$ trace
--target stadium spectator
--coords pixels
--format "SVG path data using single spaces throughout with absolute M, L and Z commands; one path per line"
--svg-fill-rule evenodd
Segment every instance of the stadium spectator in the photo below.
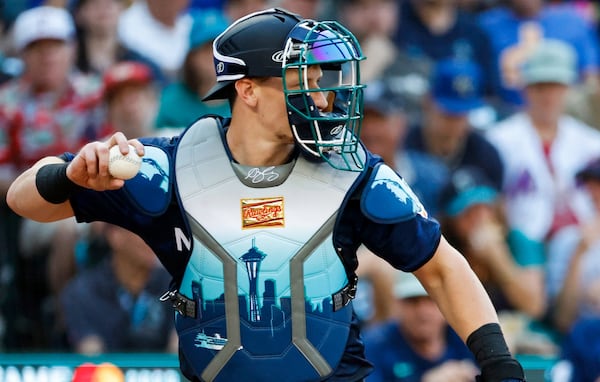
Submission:
M 144 57 L 140 53 L 125 46 L 119 41 L 117 31 L 120 16 L 126 8 L 126 0 L 69 0 L 69 7 L 75 19 L 77 34 L 77 56 L 76 65 L 78 69 L 84 73 L 95 73 L 100 75 L 107 69 L 119 61 L 140 61 L 151 67 L 157 77 L 163 81 L 161 70 L 155 63 Z
M 159 66 L 167 82 L 174 80 L 177 76 L 188 50 L 189 35 L 193 20 L 188 10 L 189 0 L 137 0 L 121 14 L 118 27 L 118 35 L 123 44 L 127 47 L 138 52 Z
M 473 382 L 478 372 L 472 354 L 447 323 L 437 306 L 417 279 L 412 274 L 395 271 L 396 281 L 393 289 L 395 297 L 393 319 L 366 329 L 364 335 L 366 356 L 374 365 L 374 371 L 365 381 L 370 382 L 382 382 L 387 381 L 410 382 L 448 381 L 461 382 Z
M 109 245 L 110 252 L 104 261 L 92 268 L 83 271 L 70 281 L 61 294 L 61 304 L 69 343 L 76 352 L 84 354 L 97 354 L 105 352 L 142 351 L 162 351 L 175 352 L 177 348 L 176 336 L 174 332 L 171 306 L 160 301 L 160 297 L 169 286 L 170 276 L 160 264 L 151 249 L 144 243 L 140 237 L 123 228 L 114 225 L 104 224 L 104 234 Z
M 179 80 L 169 85 L 163 89 L 160 98 L 158 114 L 155 123 L 156 127 L 185 128 L 201 116 L 209 113 L 224 115 L 230 115 L 229 105 L 225 100 L 202 101 L 202 97 L 206 94 L 216 80 L 214 68 L 212 49 L 212 41 L 228 26 L 229 22 L 225 15 L 219 10 L 205 10 L 200 13 L 194 13 L 194 22 L 191 29 L 189 39 L 189 50 L 184 61 Z
M 104 91 L 104 100 L 106 108 L 106 119 L 107 125 L 106 130 L 122 132 L 128 136 L 139 137 L 153 134 L 154 122 L 158 107 L 158 94 L 156 80 L 150 67 L 140 62 L 130 61 L 124 61 L 111 66 L 103 75 Z
M 541 318 L 545 312 L 544 267 L 545 260 L 543 243 L 528 239 L 521 231 L 507 228 L 503 216 L 500 194 L 479 168 L 471 167 L 463 167 L 456 170 L 442 192 L 443 219 L 442 224 L 449 237 L 465 256 L 488 292 L 497 310 L 518 310 L 533 318 Z
M 399 54 L 398 50 L 391 38 L 397 25 L 398 2 L 391 0 L 348 0 L 346 1 L 338 1 L 338 10 L 335 16 L 341 20 L 355 35 L 359 41 L 367 59 L 361 63 L 361 77 L 366 83 L 380 78 L 388 67 L 396 60 Z
M 472 166 L 481 168 L 497 190 L 501 187 L 503 176 L 503 166 L 498 152 L 490 142 L 477 130 L 472 127 L 469 120 L 469 113 L 483 106 L 481 70 L 476 63 L 457 60 L 441 60 L 436 64 L 431 76 L 429 93 L 423 99 L 424 120 L 421 126 L 414 127 L 409 131 L 405 141 L 405 148 L 423 152 L 438 158 L 443 161 L 451 172 L 458 168 L 465 166 Z
M 557 329 L 564 333 L 568 332 L 575 321 L 581 318 L 600 316 L 600 190 L 600 159 L 595 159 L 576 174 L 577 183 L 587 191 L 594 206 L 594 217 L 579 225 L 566 227 L 558 232 L 548 245 L 548 293 L 552 310 L 553 322 Z
M 97 77 L 80 75 L 74 71 L 75 48 L 74 25 L 69 13 L 60 7 L 40 6 L 21 12 L 12 28 L 13 44 L 25 64 L 22 75 L 5 83 L 0 90 L 0 191 L 5 197 L 8 183 L 27 167 L 42 157 L 57 150 L 76 149 L 91 139 L 99 139 L 102 135 L 101 129 L 103 116 L 99 103 L 101 85 Z M 29 303 L 21 305 L 18 329 L 11 333 L 19 347 L 43 346 L 45 341 L 50 341 L 48 325 L 52 324 L 47 311 L 52 304 L 42 304 L 60 288 L 60 284 L 55 284 L 48 274 L 54 256 L 67 256 L 72 259 L 73 246 L 78 234 L 72 219 L 49 224 L 42 224 L 25 219 L 14 224 L 19 224 L 18 234 L 11 239 L 19 242 L 15 286 L 21 300 Z
M 548 4 L 543 0 L 508 0 L 505 6 L 499 6 L 481 13 L 478 18 L 478 23 L 490 40 L 492 49 L 490 53 L 495 70 L 493 83 L 496 87 L 494 92 L 504 104 L 498 106 L 501 114 L 505 116 L 522 108 L 526 104 L 522 90 L 524 83 L 519 69 L 533 49 L 544 39 L 557 39 L 569 44 L 577 51 L 576 64 L 577 77 L 581 78 L 584 82 L 589 81 L 596 89 L 599 59 L 598 40 L 591 26 L 571 5 L 561 4 Z
M 241 17 L 245 16 L 251 13 L 268 8 L 270 4 L 268 0 L 223 0 L 223 9 L 225 13 L 230 20 L 236 20 Z
M 103 78 L 103 102 L 106 114 L 105 125 L 103 129 L 105 133 L 120 131 L 129 136 L 139 137 L 153 134 L 154 122 L 158 102 L 155 79 L 150 68 L 141 62 L 129 61 L 125 61 L 117 63 L 105 71 Z M 80 271 L 94 265 L 106 257 L 107 244 L 101 231 L 94 222 L 85 226 L 84 230 L 79 231 L 73 239 L 76 243 L 74 251 L 53 251 L 48 262 L 48 270 L 49 278 L 55 292 L 60 292 L 64 286 Z M 57 237 L 59 242 L 65 241 L 63 237 Z M 70 245 L 74 244 L 67 241 Z
M 392 306 L 389 302 L 393 300 L 393 291 L 394 277 L 396 270 L 387 262 L 374 254 L 362 245 L 357 251 L 357 256 L 359 264 L 356 273 L 359 278 L 357 288 L 356 296 L 353 302 L 356 313 L 362 327 L 366 327 L 378 323 L 382 322 L 390 318 L 392 313 Z
M 453 245 L 459 248 L 484 286 L 496 309 L 507 335 L 507 340 L 512 350 L 518 353 L 537 354 L 555 354 L 557 349 L 552 328 L 542 323 L 546 313 L 545 274 L 545 259 L 544 244 L 530 239 L 521 232 L 507 227 L 501 202 L 501 196 L 479 168 L 471 167 L 463 167 L 455 171 L 442 193 L 441 203 L 443 210 L 439 217 L 444 231 Z
M 303 17 L 312 19 L 316 20 L 321 19 L 321 15 L 326 11 L 330 1 L 324 0 L 273 0 L 272 2 L 273 6 L 283 8 L 293 13 L 299 14 Z
M 600 379 L 600 362 L 598 362 L 600 355 L 598 344 L 600 341 L 600 318 L 596 317 L 579 319 L 565 337 L 561 347 L 561 352 L 558 360 L 549 371 L 548 376 L 552 382 L 598 382 Z
M 486 35 L 480 29 L 472 15 L 464 12 L 459 8 L 455 0 L 438 0 L 432 1 L 408 0 L 401 2 L 398 25 L 394 36 L 394 40 L 399 49 L 413 57 L 417 57 L 423 61 L 435 62 L 446 59 L 463 60 L 477 63 L 482 69 L 481 79 L 482 89 L 486 92 L 491 87 L 489 81 L 494 70 L 490 52 L 489 42 Z
M 404 139 L 408 129 L 406 116 L 403 107 L 403 98 L 392 84 L 384 78 L 367 84 L 364 94 L 364 114 L 363 127 L 361 131 L 361 139 L 370 151 L 381 156 L 387 164 L 400 173 L 423 204 L 429 215 L 437 216 L 440 192 L 448 177 L 449 172 L 445 164 L 435 157 L 424 152 L 404 148 Z
M 522 67 L 521 76 L 525 84 L 526 109 L 487 129 L 487 137 L 497 148 L 501 155 L 505 171 L 503 191 L 506 202 L 508 225 L 520 231 L 533 240 L 545 242 L 560 228 L 581 222 L 592 215 L 593 208 L 582 190 L 577 188 L 575 182 L 575 173 L 600 153 L 600 132 L 564 113 L 565 99 L 569 87 L 576 79 L 576 54 L 571 46 L 558 40 L 544 40 L 535 49 Z
M 108 141 L 87 144 L 69 164 L 58 157 L 48 157 L 36 166 L 55 161 L 53 167 L 31 168 L 11 185 L 8 200 L 11 208 L 24 215 L 46 221 L 72 215 L 76 210 L 79 221 L 110 220 L 134 229 L 151 245 L 175 279 L 167 296 L 181 314 L 176 316 L 181 346 L 181 371 L 190 378 L 213 379 L 246 373 L 260 380 L 291 377 L 297 380 L 331 378 L 360 380 L 372 370 L 364 358 L 357 328 L 352 323 L 351 306 L 343 307 L 355 288 L 348 282 L 356 265 L 355 251 L 361 241 L 398 268 L 414 271 L 481 365 L 482 380 L 525 380 L 521 365 L 508 351 L 492 305 L 466 262 L 444 239 L 436 222 L 428 219 L 408 188 L 393 171 L 367 153 L 369 167 L 361 165 L 363 149 L 346 125 L 356 123 L 358 136 L 362 109 L 358 64 L 360 50 L 355 39 L 335 23 L 314 23 L 276 9 L 241 19 L 215 42 L 216 69 L 220 80 L 209 96 L 231 99 L 234 114 L 225 138 L 219 119 L 203 119 L 186 132 L 200 128 L 184 153 L 189 137 L 143 140 L 153 145 L 143 148 L 140 141 L 130 140 L 139 154 L 145 151 L 144 163 L 158 163 L 138 174 L 139 183 L 114 180 L 106 171 L 108 147 L 119 144 L 126 149 L 126 137 L 118 132 Z M 239 214 L 239 196 L 231 192 L 231 182 L 223 181 L 223 166 L 211 166 L 221 178 L 201 179 L 175 185 L 166 178 L 192 172 L 199 176 L 211 174 L 197 170 L 195 156 L 215 149 L 215 140 L 222 139 L 221 163 L 238 160 L 227 176 L 241 181 L 258 166 L 269 166 L 240 185 L 246 189 L 257 182 Z M 299 215 L 290 213 L 290 203 L 286 195 L 286 215 L 284 220 L 282 198 L 270 199 L 266 214 L 261 212 L 270 188 L 277 187 L 271 171 L 277 166 L 294 167 L 288 182 L 319 183 L 315 198 L 305 192 L 312 187 L 291 187 L 292 209 L 296 206 Z M 354 66 L 354 79 L 330 90 L 338 92 L 338 102 L 328 100 L 319 84 L 323 70 L 341 70 L 340 59 Z M 235 209 L 230 229 L 206 214 L 206 207 L 216 208 L 222 217 L 222 203 L 209 203 L 223 198 L 236 199 L 229 205 Z M 299 156 L 294 139 L 311 159 L 323 159 L 338 169 L 373 171 L 369 177 L 326 169 L 327 163 L 311 163 Z M 314 127 L 315 122 L 332 122 L 319 140 L 299 132 L 304 120 Z M 195 204 L 201 209 L 188 208 L 186 191 L 208 187 L 212 195 Z M 249 48 L 253 63 L 242 72 L 245 65 L 229 65 L 228 54 L 245 54 Z M 303 236 L 308 223 L 316 225 L 317 234 L 288 239 L 269 229 L 285 226 L 291 236 Z M 288 253 L 291 273 L 281 271 L 285 257 L 261 262 L 267 255 L 257 245 L 270 253 Z M 299 69 L 271 66 L 272 72 L 263 72 L 284 47 L 284 60 Z M 260 261 L 262 276 L 273 274 L 263 293 L 255 288 Z M 59 188 L 55 184 L 78 173 L 80 187 Z M 376 236 L 400 240 L 392 231 L 411 238 L 403 244 L 395 245 Z M 36 183 L 48 169 L 61 171 L 38 187 Z M 322 347 L 336 347 L 321 354 L 310 335 L 316 334 Z M 286 352 L 297 338 L 303 343 L 288 359 Z M 168 164 L 172 148 L 177 155 L 176 174 Z M 232 240 L 230 235 L 245 227 L 256 231 L 240 232 L 242 239 Z M 261 129 L 257 143 L 243 139 L 253 135 L 254 128 Z M 308 214 L 322 217 L 323 224 L 302 218 Z M 248 271 L 249 279 L 236 277 L 240 266 Z M 318 297 L 303 291 L 303 283 L 309 289 L 317 288 Z M 309 114 L 292 115 L 298 104 Z M 212 237 L 213 226 L 227 237 Z M 421 251 L 421 236 L 432 249 Z M 341 203 L 341 210 L 330 203 L 335 196 Z M 305 196 L 321 204 L 301 203 Z M 212 270 L 200 265 L 208 262 L 216 264 Z M 318 29 L 319 40 L 313 40 L 313 27 Z M 227 359 L 213 370 L 223 353 Z M 328 112 L 327 104 L 332 103 L 336 113 Z M 337 295 L 338 285 L 349 285 Z M 222 52 L 220 48 L 232 46 L 233 51 Z M 145 194 L 154 188 L 155 199 Z M 290 317 L 294 323 L 280 327 Z M 296 55 L 299 45 L 306 54 Z M 322 338 L 327 331 L 333 341 Z M 247 43 L 236 44 L 238 36 Z M 67 153 L 63 157 L 71 160 L 74 155 Z M 284 101 L 290 102 L 287 115 Z M 233 86 L 239 96 L 231 96 Z M 417 218 L 419 226 L 409 226 Z M 301 369 L 285 365 L 301 364 Z M 328 245 L 332 236 L 336 246 Z M 326 54 L 335 51 L 345 56 Z M 173 251 L 185 254 L 173 257 Z M 349 262 L 345 270 L 341 260 Z M 435 231 L 435 238 L 425 231 Z M 322 257 L 332 254 L 332 261 Z M 279 351 L 271 346 L 280 343 Z M 214 164 L 215 156 L 207 164 Z

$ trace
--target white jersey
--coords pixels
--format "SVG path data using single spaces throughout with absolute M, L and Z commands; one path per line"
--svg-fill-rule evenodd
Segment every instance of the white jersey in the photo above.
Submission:
M 563 205 L 569 208 L 581 222 L 589 218 L 592 208 L 589 198 L 580 188 L 576 187 L 575 174 L 594 158 L 600 156 L 600 132 L 566 114 L 559 119 L 557 136 L 552 144 L 550 155 L 551 170 L 545 157 L 542 142 L 526 113 L 519 113 L 490 128 L 487 133 L 487 138 L 497 147 L 505 167 L 505 173 L 503 185 L 503 193 L 505 197 L 509 224 L 523 232 L 533 239 L 543 241 L 551 229 L 555 209 Z

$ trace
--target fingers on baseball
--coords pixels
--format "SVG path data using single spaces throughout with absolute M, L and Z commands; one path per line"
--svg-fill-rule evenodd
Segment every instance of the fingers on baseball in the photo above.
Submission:
M 139 140 L 135 139 L 130 139 L 128 142 L 129 145 L 132 145 L 136 150 L 136 154 L 137 152 L 138 156 L 143 156 L 144 154 L 144 147 L 142 143 Z

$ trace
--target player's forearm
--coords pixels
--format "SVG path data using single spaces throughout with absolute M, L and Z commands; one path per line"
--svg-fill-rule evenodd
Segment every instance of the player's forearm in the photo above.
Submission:
M 73 212 L 68 201 L 63 203 L 57 204 L 50 203 L 41 196 L 36 185 L 36 176 L 39 169 L 45 165 L 53 163 L 62 163 L 63 161 L 57 157 L 48 157 L 39 161 L 32 167 L 21 174 L 9 187 L 6 198 L 9 206 L 16 213 L 24 217 L 37 221 L 46 222 L 59 220 L 73 215 Z
M 436 302 L 449 323 L 465 342 L 473 353 L 481 370 L 481 381 L 488 382 L 525 381 L 522 366 L 512 357 L 505 340 L 494 308 L 482 285 L 468 265 L 463 256 L 442 238 L 436 253 L 431 260 L 415 272 L 429 293 Z
M 495 310 L 486 292 L 462 255 L 452 247 L 451 247 L 443 237 L 437 251 L 433 258 L 420 269 L 415 272 L 428 292 L 437 303 L 440 309 L 449 323 L 464 341 L 475 330 L 484 324 L 498 321 Z

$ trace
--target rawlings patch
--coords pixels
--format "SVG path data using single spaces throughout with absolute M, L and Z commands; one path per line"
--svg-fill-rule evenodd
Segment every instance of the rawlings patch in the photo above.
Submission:
M 273 197 L 271 198 L 241 199 L 241 206 L 242 229 L 253 228 L 276 227 L 284 227 L 284 201 L 283 197 Z
M 388 166 L 383 163 L 374 168 L 374 169 L 361 197 L 361 209 L 366 216 L 378 223 L 394 223 L 404 221 L 412 218 L 417 214 L 427 218 L 427 213 L 422 204 L 406 182 L 395 172 Z

